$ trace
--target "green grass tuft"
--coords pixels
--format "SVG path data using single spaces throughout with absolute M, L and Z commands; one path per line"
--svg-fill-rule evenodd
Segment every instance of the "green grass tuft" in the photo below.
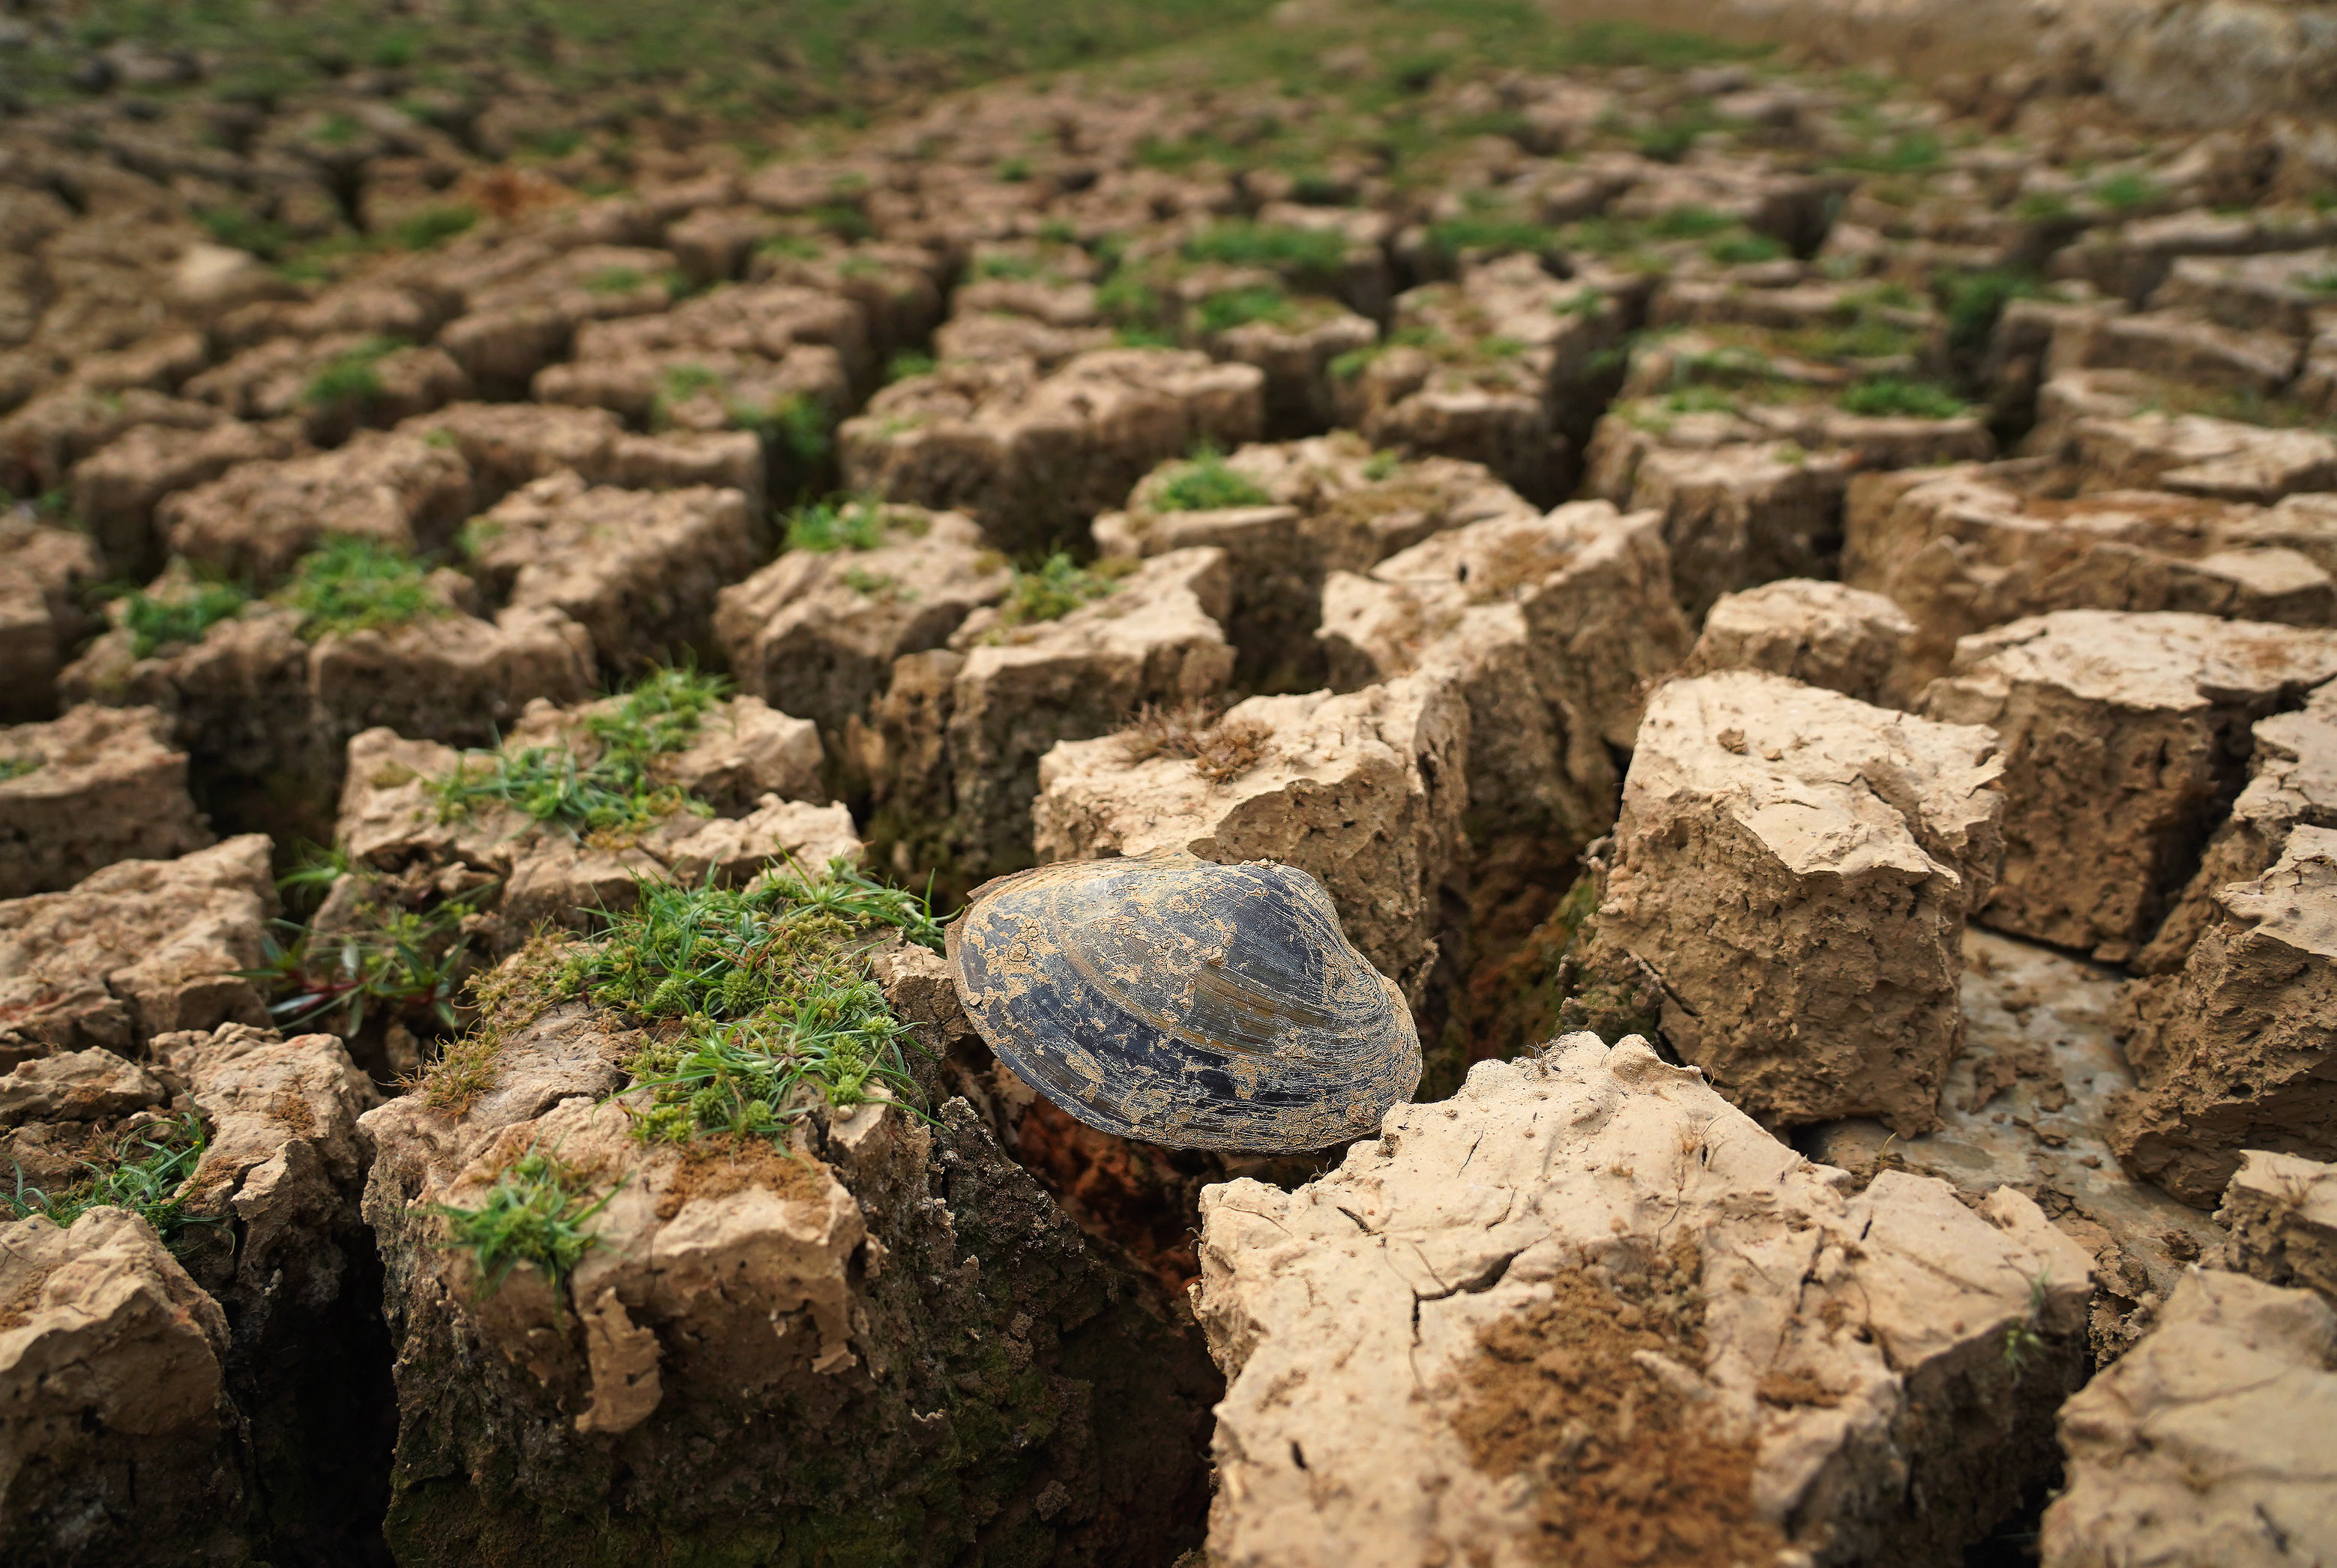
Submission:
M 424 208 L 399 220 L 389 228 L 387 238 L 396 249 L 411 251 L 430 250 L 473 228 L 481 219 L 477 210 L 463 203 Z
M 249 595 L 239 586 L 224 583 L 206 582 L 195 583 L 188 592 L 158 597 L 140 589 L 122 600 L 122 622 L 132 633 L 132 651 L 134 658 L 148 659 L 167 647 L 199 642 L 210 626 L 234 616 L 249 600 Z
M 913 350 L 901 350 L 895 353 L 887 362 L 884 378 L 887 385 L 914 377 L 930 374 L 934 370 L 937 362 L 932 354 Z
M 1066 553 L 1056 552 L 1034 571 L 1015 570 L 1000 610 L 998 630 L 1059 620 L 1085 604 L 1110 594 L 1116 584 L 1109 572 L 1080 568 Z
M 1549 226 L 1516 219 L 1473 214 L 1439 220 L 1429 224 L 1426 234 L 1432 248 L 1449 260 L 1466 251 L 1517 252 L 1542 253 L 1557 247 L 1559 232 Z
M 16 1166 L 13 1191 L 0 1191 L 0 1203 L 7 1206 L 14 1220 L 42 1213 L 61 1228 L 67 1228 L 90 1209 L 110 1205 L 139 1214 L 168 1245 L 190 1226 L 217 1223 L 217 1219 L 185 1214 L 183 1186 L 199 1166 L 207 1145 L 204 1129 L 191 1112 L 171 1120 L 147 1122 L 123 1132 L 99 1159 L 82 1161 L 90 1176 L 54 1195 L 24 1184 L 21 1165 Z
M 422 564 L 369 536 L 337 536 L 325 541 L 297 563 L 292 580 L 276 597 L 302 613 L 301 635 L 312 641 L 337 632 L 387 629 L 452 612 L 431 590 Z
M 582 1173 L 558 1159 L 555 1152 L 533 1145 L 500 1175 L 480 1208 L 474 1210 L 437 1204 L 433 1210 L 447 1221 L 448 1233 L 443 1246 L 472 1251 L 480 1273 L 482 1294 L 497 1290 L 518 1267 L 532 1267 L 544 1274 L 557 1298 L 570 1273 L 598 1240 L 585 1227 L 615 1196 L 615 1188 L 595 1199 Z
M 455 1002 L 469 973 L 474 936 L 463 926 L 494 885 L 480 887 L 459 897 L 410 903 L 389 893 L 379 875 L 351 867 L 346 857 L 328 851 L 312 855 L 279 882 L 288 897 L 320 895 L 341 875 L 358 875 L 366 884 L 350 926 L 320 933 L 293 921 L 277 920 L 262 936 L 263 964 L 238 974 L 265 988 L 272 1022 L 288 1032 L 328 1026 L 348 1038 L 359 1034 L 368 1017 L 388 1016 L 419 1035 L 439 1026 L 451 1033 L 462 1027 Z
M 45 765 L 40 757 L 27 755 L 0 756 L 0 784 L 25 777 L 41 769 Z
M 722 700 L 727 681 L 689 669 L 666 669 L 642 679 L 608 710 L 592 714 L 584 721 L 590 756 L 569 747 L 536 747 L 469 754 L 453 774 L 432 782 L 441 821 L 459 820 L 485 801 L 517 810 L 541 822 L 560 824 L 572 833 L 622 834 L 637 832 L 680 809 L 706 809 L 679 788 L 658 778 L 660 760 L 690 745 L 705 716 Z
M 1967 413 L 1968 404 L 1946 388 L 1933 384 L 1885 377 L 1864 380 L 1846 389 L 1836 401 L 1844 412 L 1865 416 L 1903 416 L 1935 419 L 1953 418 Z
M 1218 224 L 1186 241 L 1182 252 L 1188 260 L 1261 268 L 1276 271 L 1287 280 L 1323 289 L 1334 289 L 1343 280 L 1348 242 L 1340 233 L 1285 226 L 1237 221 Z
M 1203 333 L 1216 334 L 1257 321 L 1288 322 L 1294 314 L 1290 298 L 1278 287 L 1260 287 L 1222 292 L 1207 296 L 1195 309 L 1195 320 Z
M 1771 261 L 1785 258 L 1789 252 L 1782 242 L 1768 235 L 1748 231 L 1742 234 L 1726 236 L 1712 242 L 1706 247 L 1706 254 L 1714 260 L 1726 265 L 1737 265 Z
M 681 1142 L 700 1134 L 773 1135 L 816 1104 L 852 1105 L 886 1094 L 907 1103 L 915 1093 L 902 1046 L 910 1031 L 893 1015 L 867 965 L 866 950 L 893 932 L 938 952 L 942 930 L 925 899 L 872 879 L 839 858 L 817 877 L 777 869 L 749 890 L 641 882 L 635 909 L 612 916 L 605 939 L 571 962 L 562 989 L 642 1018 L 657 1039 L 627 1063 L 636 1087 L 649 1090 L 650 1108 L 636 1114 L 636 1135 L 648 1142 Z
M 881 503 L 866 500 L 842 503 L 822 502 L 794 509 L 786 519 L 786 549 L 805 550 L 826 554 L 842 550 L 863 551 L 879 548 L 885 544 L 885 524 Z
M 298 399 L 306 407 L 326 408 L 351 406 L 362 407 L 381 398 L 385 390 L 376 367 L 382 358 L 407 346 L 403 340 L 392 338 L 376 338 L 334 356 L 313 375 Z
M 1231 468 L 1223 456 L 1205 445 L 1188 460 L 1178 466 L 1157 491 L 1154 505 L 1161 511 L 1200 511 L 1273 505 L 1273 497 L 1246 475 Z

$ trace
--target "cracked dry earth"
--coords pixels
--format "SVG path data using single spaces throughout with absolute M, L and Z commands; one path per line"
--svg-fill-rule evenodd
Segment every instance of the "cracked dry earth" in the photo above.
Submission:
M 1156 1568 L 2257 1564 L 2337 1560 L 2337 137 L 2323 6 L 2242 1 L 2024 14 L 1996 47 L 1925 5 L 1716 13 L 1716 37 L 1501 8 L 1296 0 L 1159 49 L 947 93 L 873 42 L 808 118 L 715 114 L 650 64 L 621 113 L 580 84 L 588 34 L 544 21 L 520 59 L 459 62 L 471 7 L 436 44 L 325 53 L 261 92 L 228 58 L 95 7 L 22 7 L 0 30 L 0 1558 L 15 1564 L 1146 1564 Z M 1165 851 L 1301 868 L 1415 1020 L 1427 1072 L 1370 1137 L 1318 1151 L 1204 1154 L 1100 1133 L 1022 1083 L 961 1011 L 939 923 L 985 879 L 1033 865 Z

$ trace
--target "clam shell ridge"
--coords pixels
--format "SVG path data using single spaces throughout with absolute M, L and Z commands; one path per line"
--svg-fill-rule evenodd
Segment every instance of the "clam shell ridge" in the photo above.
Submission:
M 1374 1132 L 1384 1112 L 1413 1093 L 1422 1070 L 1418 1036 L 1400 994 L 1347 943 L 1327 894 L 1304 871 L 1267 862 L 1220 865 L 1173 849 L 1140 858 L 1055 864 L 988 883 L 946 935 L 952 973 L 965 1010 L 992 1049 L 1029 1084 L 1077 1119 L 1108 1132 L 1176 1147 L 1256 1152 L 1315 1150 Z

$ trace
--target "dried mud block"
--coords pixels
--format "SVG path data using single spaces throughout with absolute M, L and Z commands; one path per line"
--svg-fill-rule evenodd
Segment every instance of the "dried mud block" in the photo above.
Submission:
M 99 870 L 68 891 L 31 896 L 0 904 L 0 1061 L 11 1065 L 30 1057 L 99 1045 L 129 1055 L 155 1034 L 231 1022 L 265 1024 L 267 1011 L 254 985 L 233 973 L 259 965 L 262 926 L 277 906 L 267 837 L 254 833 L 170 861 L 123 861 Z
M 2137 372 L 2188 387 L 2269 397 L 2280 391 L 2296 373 L 2302 351 L 2301 334 L 2225 326 L 2182 309 L 2156 309 L 2146 312 L 2070 321 L 2056 331 L 2047 361 L 2048 374 L 2070 370 L 2104 369 Z
M 70 385 L 40 394 L 0 420 L 0 489 L 26 498 L 45 494 L 67 483 L 71 469 L 83 459 L 142 426 L 163 426 L 182 429 L 205 429 L 226 416 L 214 406 L 139 387 L 112 392 L 81 385 Z
M 971 614 L 944 651 L 905 658 L 856 740 L 861 768 L 875 781 L 877 807 L 896 823 L 940 837 L 939 854 L 917 861 L 927 865 L 946 856 L 967 876 L 985 875 L 1032 864 L 1032 804 L 1039 793 L 1039 760 L 1053 744 L 1111 733 L 1145 702 L 1178 707 L 1216 698 L 1232 673 L 1235 655 L 1220 632 L 1231 589 L 1224 553 L 1193 548 L 1149 559 L 1105 595 L 1055 621 L 1007 626 L 993 608 Z
M 2204 415 L 2154 411 L 2170 403 L 2182 407 L 2180 392 L 2132 371 L 2071 371 L 2049 380 L 2039 395 L 2039 424 L 2025 444 L 2027 452 L 2070 466 L 2088 487 L 2107 489 L 2157 488 L 2219 499 L 2269 504 L 2293 493 L 2337 489 L 2337 439 L 2312 430 L 2274 428 Z
M 815 727 L 743 696 L 719 705 L 702 719 L 689 748 L 661 759 L 658 780 L 699 801 L 709 815 L 675 809 L 637 833 L 579 835 L 563 823 L 541 821 L 514 807 L 484 802 L 452 818 L 441 810 L 435 784 L 486 761 L 443 745 L 375 729 L 352 739 L 334 842 L 356 863 L 376 871 L 463 868 L 492 877 L 500 885 L 484 902 L 501 925 L 493 934 L 503 946 L 515 946 L 537 921 L 581 928 L 602 910 L 632 907 L 638 878 L 736 885 L 789 858 L 814 872 L 837 855 L 857 862 L 862 848 L 844 807 L 823 805 L 822 750 Z M 588 762 L 596 753 L 584 725 L 609 702 L 562 710 L 541 702 L 533 706 L 504 740 L 504 751 L 563 750 Z
M 1736 671 L 1673 681 L 1654 693 L 1637 740 L 1586 967 L 1599 976 L 1653 976 L 1665 1037 L 1736 1104 L 1772 1126 L 1870 1114 L 1911 1135 L 1931 1128 L 1947 1069 L 1964 1042 L 1958 993 L 1965 916 L 1987 897 L 2001 847 L 1996 736 L 1981 727 L 1934 723 L 1764 672 Z
M 2069 609 L 2187 612 L 2303 626 L 2337 622 L 2337 580 L 2329 569 L 2337 531 L 2303 510 L 2270 510 L 2166 491 L 2112 490 L 2055 500 L 2025 495 L 2009 479 L 1975 468 L 1929 477 L 1893 474 L 1854 483 L 1847 513 L 1843 580 L 1893 598 L 1915 622 L 1913 686 L 1949 672 L 1958 640 L 2029 615 Z
M 2309 1288 L 2337 1307 L 2337 1166 L 2293 1155 L 2246 1151 L 2215 1217 L 2230 1233 L 2229 1240 L 2210 1263 L 2273 1285 Z
M 1032 808 L 1036 856 L 1041 864 L 1178 848 L 1219 863 L 1269 860 L 1305 869 L 1330 892 L 1347 937 L 1417 1004 L 1437 959 L 1442 890 L 1462 871 L 1469 712 L 1454 681 L 1431 672 L 1350 694 L 1252 697 L 1205 728 L 1175 729 L 1177 717 L 1103 738 L 1059 743 L 1040 760 L 1040 795 Z
M 533 383 L 534 397 L 546 403 L 585 404 L 611 408 L 638 425 L 661 420 L 693 428 L 719 427 L 730 422 L 718 407 L 711 427 L 689 406 L 716 387 L 728 387 L 729 397 L 764 407 L 787 395 L 820 395 L 838 412 L 875 378 L 864 311 L 853 301 L 805 288 L 778 284 L 727 288 L 693 297 L 667 312 L 586 324 L 576 334 L 572 361 L 540 371 Z
M 1550 277 L 1535 257 L 1518 255 L 1469 269 L 1457 282 L 1427 284 L 1397 297 L 1391 339 L 1340 387 L 1340 423 L 1358 430 L 1375 447 L 1394 447 L 1413 456 L 1441 455 L 1481 464 L 1537 504 L 1554 504 L 1571 489 L 1580 450 L 1604 398 L 1599 365 L 1623 338 L 1626 324 L 1619 306 L 1596 290 Z
M 465 311 L 442 328 L 437 341 L 487 397 L 520 396 L 537 371 L 568 352 L 576 329 L 585 322 L 661 312 L 672 305 L 671 255 L 663 250 L 590 243 L 465 291 Z
M 384 427 L 471 395 L 471 382 L 462 368 L 444 349 L 351 333 L 312 339 L 281 338 L 256 346 L 187 381 L 182 394 L 216 405 L 236 419 L 249 421 L 293 419 L 308 440 L 329 446 L 362 426 Z
M 1000 601 L 1012 576 L 978 526 L 961 514 L 880 505 L 875 508 L 874 548 L 796 549 L 719 593 L 713 622 L 714 639 L 741 689 L 818 725 L 824 735 L 838 738 L 884 687 L 897 658 L 942 646 L 973 612 Z
M 2044 1514 L 2039 1547 L 2046 1568 L 2102 1568 L 2142 1562 L 2174 1568 L 2267 1568 L 2337 1555 L 2337 1515 L 2327 1504 L 2337 1469 L 2337 1313 L 2309 1291 L 2281 1289 L 2237 1275 L 2200 1270 L 2183 1280 L 2147 1338 L 2068 1401 L 2060 1422 L 2068 1480 Z
M 888 1561 L 951 1561 L 982 1540 L 1022 1540 L 1039 1562 L 1118 1562 L 1163 1568 L 1191 1546 L 1208 1484 L 1204 1437 L 1217 1385 L 1198 1339 L 1139 1279 L 1090 1245 L 956 1100 L 929 1124 L 889 1104 L 812 1112 L 781 1148 L 753 1138 L 680 1148 L 636 1141 L 617 1093 L 637 1037 L 619 1016 L 559 1002 L 504 1030 L 485 1089 L 458 1109 L 409 1094 L 364 1119 L 377 1153 L 365 1207 L 382 1245 L 397 1356 L 398 1437 L 386 1530 L 395 1553 L 569 1559 L 582 1552 L 751 1551 L 779 1559 L 849 1549 Z M 552 1151 L 610 1199 L 588 1223 L 596 1240 L 562 1282 L 524 1267 L 487 1294 L 468 1252 L 444 1247 L 436 1202 L 476 1209 L 502 1172 L 532 1148 Z
M 1042 373 L 1051 372 L 1079 355 L 1115 346 L 1116 333 L 1105 326 L 1059 327 L 1027 316 L 985 312 L 953 316 L 935 328 L 933 338 L 934 355 L 938 361 L 1007 361 L 1020 358 L 1031 361 Z
M 2280 334 L 2300 339 L 2313 335 L 2316 312 L 2329 307 L 2328 290 L 2315 287 L 2316 281 L 2337 271 L 2337 250 L 2324 248 L 2240 257 L 2186 257 L 2176 260 L 2148 302 L 2156 309 L 2185 311 L 2236 330 Z
M 46 717 L 56 711 L 56 680 L 75 642 L 85 633 L 88 619 L 81 609 L 79 589 L 103 580 L 104 569 L 88 536 L 13 515 L 0 515 L 0 665 L 9 675 L 0 685 L 0 719 L 12 721 Z
M 1160 462 L 1206 443 L 1228 450 L 1262 434 L 1262 375 L 1250 366 L 1216 364 L 1196 351 L 1117 348 L 1081 355 L 1042 378 L 1025 361 L 962 362 L 886 387 L 838 431 L 840 458 L 846 487 L 929 508 L 963 510 L 977 520 L 1001 549 L 1012 552 L 1082 539 L 1092 516 L 1122 505 L 1137 480 Z
M 1659 447 L 1648 453 L 1637 466 L 1628 499 L 1631 507 L 1661 512 L 1678 601 L 1693 624 L 1698 622 L 1719 597 L 1777 579 L 1831 574 L 1840 549 L 1842 507 L 1854 460 L 1848 453 L 1808 453 L 1795 443 L 1774 445 L 1734 444 L 1704 449 Z
M 784 282 L 851 300 L 865 312 L 870 348 L 877 364 L 886 363 L 895 353 L 925 342 L 944 318 L 944 307 L 937 276 L 944 270 L 944 258 L 920 245 L 874 241 L 833 247 L 816 254 L 804 255 L 800 247 L 785 243 L 757 254 L 748 269 L 750 282 Z
M 1813 1159 L 1867 1179 L 1880 1170 L 1901 1170 L 1948 1181 L 1973 1203 L 2002 1185 L 2031 1196 L 2058 1228 L 2094 1255 L 2090 1338 L 2096 1364 L 2105 1365 L 2129 1348 L 2189 1266 L 2225 1239 L 2209 1218 L 2125 1172 L 2108 1144 L 2111 1112 L 2135 1082 L 2120 1044 L 2123 977 L 2117 971 L 1980 927 L 1967 928 L 1960 992 L 1966 1029 L 1963 1048 L 1949 1066 L 1932 1132 L 1903 1137 L 1873 1118 L 1856 1118 L 1814 1125 L 1794 1133 L 1794 1143 Z
M 1494 516 L 1533 517 L 1537 509 L 1480 465 L 1439 456 L 1402 463 L 1381 457 L 1352 432 L 1325 437 L 1243 447 L 1223 464 L 1231 484 L 1255 494 L 1249 505 L 1186 506 L 1182 486 L 1214 476 L 1196 463 L 1178 461 L 1156 469 L 1135 487 L 1126 510 L 1099 517 L 1092 527 L 1098 546 L 1104 554 L 1147 557 L 1182 548 L 1214 546 L 1227 551 L 1233 575 L 1233 600 L 1226 632 L 1238 652 L 1235 680 L 1254 691 L 1314 690 L 1326 678 L 1317 638 L 1325 577 L 1333 571 L 1366 572 L 1389 555 L 1441 532 Z
M 621 421 L 606 409 L 474 402 L 455 404 L 403 424 L 396 432 L 452 450 L 461 457 L 472 477 L 474 505 L 484 509 L 533 480 L 571 470 L 604 483 L 612 454 L 626 433 Z
M 2028 618 L 1959 642 L 1953 672 L 1923 693 L 1921 710 L 1934 720 L 1993 727 L 2003 741 L 2006 861 L 1994 897 L 1976 916 L 1995 927 L 2121 963 L 2137 955 L 2197 863 L 2199 849 L 2242 781 L 2249 726 L 2337 675 L 2337 633 L 2225 621 L 2187 612 L 2133 613 L 2076 610 Z
M 2215 1206 L 2247 1148 L 2337 1159 L 2337 830 L 2300 827 L 2293 831 L 2278 861 L 2260 877 L 2217 890 L 2215 914 L 2179 973 L 2138 982 L 2130 998 L 2131 1027 L 2126 1048 L 2142 1088 L 2117 1113 L 2111 1142 L 2128 1170 L 2198 1208 Z
M 1470 706 L 1469 795 L 1473 814 L 1489 832 L 1547 838 L 1563 860 L 1612 822 L 1620 780 L 1614 753 L 1629 748 L 1640 724 L 1643 683 L 1675 668 L 1690 645 L 1690 633 L 1675 606 L 1658 518 L 1652 513 L 1620 514 L 1607 502 L 1582 502 L 1559 507 L 1543 518 L 1499 516 L 1439 534 L 1384 561 L 1366 576 L 1334 572 L 1325 583 L 1321 631 L 1335 686 L 1348 691 L 1419 671 L 1446 671 Z
M 167 860 L 209 845 L 213 839 L 188 793 L 188 757 L 170 745 L 167 718 L 154 709 L 113 709 L 84 705 L 51 722 L 0 730 L 0 899 L 66 888 L 101 867 L 123 859 Z
M 2278 861 L 2295 827 L 2337 828 L 2337 681 L 2314 690 L 2302 710 L 2259 720 L 2253 727 L 2248 781 L 2207 843 L 2197 867 L 2133 965 L 2144 974 L 2165 974 L 2179 968 L 2215 915 L 2215 895 L 2229 885 L 2254 880 Z
M 1680 669 L 1687 676 L 1728 670 L 1761 670 L 1884 707 L 1905 707 L 1909 683 L 1904 671 L 1916 627 L 1892 599 L 1834 583 L 1799 579 L 1785 579 L 1724 596 L 1707 612 L 1698 639 Z
M 112 576 L 136 579 L 152 575 L 163 564 L 161 546 L 154 529 L 154 509 L 165 496 L 215 480 L 240 464 L 283 459 L 297 455 L 302 445 L 297 427 L 285 424 L 259 425 L 228 419 L 205 429 L 191 430 L 166 426 L 141 426 L 75 466 L 72 476 L 73 513 L 96 541 Z
M 192 1277 L 226 1313 L 228 1388 L 271 1480 L 263 1505 L 275 1553 L 328 1560 L 360 1553 L 384 1503 L 391 1428 L 380 1370 L 389 1357 L 379 1313 L 380 1262 L 358 1209 L 373 1152 L 357 1123 L 380 1099 L 338 1039 L 327 1034 L 280 1039 L 274 1031 L 230 1023 L 212 1032 L 159 1034 L 149 1045 L 154 1073 L 201 1116 L 208 1146 L 187 1187 L 186 1212 L 193 1218 L 177 1250 Z
M 1340 423 L 1340 391 L 1336 368 L 1344 358 L 1370 350 L 1379 339 L 1375 322 L 1326 299 L 1303 297 L 1288 299 L 1272 315 L 1201 335 L 1199 346 L 1218 359 L 1254 366 L 1263 374 L 1264 435 L 1286 439 L 1322 431 Z
M 1954 1564 L 2051 1462 L 2051 1412 L 2082 1376 L 2087 1257 L 2013 1191 L 1968 1209 L 1945 1183 L 1891 1171 L 1850 1198 L 1843 1173 L 1809 1164 L 1728 1105 L 1693 1071 L 1667 1066 L 1637 1037 L 1611 1047 L 1579 1033 L 1518 1062 L 1478 1063 L 1452 1101 L 1391 1111 L 1381 1137 L 1354 1145 L 1338 1170 L 1291 1192 L 1241 1180 L 1205 1190 L 1197 1312 L 1230 1387 L 1219 1412 L 1209 1557 L 1224 1568 L 1540 1560 L 1557 1538 L 1577 1555 L 1719 1563 L 1786 1560 Z
M 517 609 L 556 610 L 586 629 L 602 671 L 612 679 L 693 652 L 711 653 L 716 598 L 724 587 L 750 573 L 768 549 L 768 529 L 737 489 L 692 488 L 648 493 L 594 485 L 570 471 L 532 482 L 465 525 L 466 557 L 494 597 Z
M 298 557 L 328 535 L 365 536 L 409 553 L 442 549 L 473 509 L 473 491 L 460 453 L 411 436 L 367 431 L 336 450 L 279 461 L 240 465 L 215 480 L 166 498 L 156 507 L 156 526 L 168 552 L 227 575 L 271 583 L 285 574 Z
M 122 1208 L 89 1209 L 65 1231 L 40 1215 L 0 1227 L 0 1553 L 15 1562 L 72 1563 L 137 1561 L 241 1562 L 252 1556 L 243 1447 L 222 1375 L 229 1334 L 220 1308 L 199 1288 L 144 1220 Z

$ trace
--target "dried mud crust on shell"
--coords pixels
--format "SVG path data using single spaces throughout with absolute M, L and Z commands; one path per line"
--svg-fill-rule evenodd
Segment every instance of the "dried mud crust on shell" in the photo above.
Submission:
M 1367 1129 L 1418 1083 L 1420 1046 L 1400 994 L 1348 945 L 1328 897 L 1306 873 L 1260 862 L 1218 867 L 1178 849 L 1134 858 L 1068 863 L 1022 873 L 978 889 L 966 916 L 949 930 L 949 958 L 967 1014 L 994 1051 L 1023 1080 L 1078 1119 L 1108 1132 L 1174 1146 L 1235 1151 L 1300 1151 L 1328 1147 Z

